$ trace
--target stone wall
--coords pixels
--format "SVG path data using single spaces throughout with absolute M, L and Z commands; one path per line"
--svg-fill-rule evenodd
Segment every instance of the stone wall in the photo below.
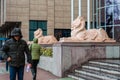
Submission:
M 40 67 L 48 71 L 49 71 L 55 75 L 61 77 L 63 77 L 65 72 L 73 67 L 78 67 L 85 63 L 86 62 L 92 59 L 111 59 L 120 58 L 120 44 L 118 43 L 105 43 L 99 42 L 101 43 L 94 42 L 96 43 L 92 42 L 94 43 L 87 42 L 85 43 L 83 42 L 79 43 L 81 42 L 77 42 L 71 43 L 65 42 L 63 43 L 57 43 L 53 45 L 53 57 L 51 58 L 46 57 L 46 58 L 42 56 L 41 57 L 40 63 L 39 66 Z

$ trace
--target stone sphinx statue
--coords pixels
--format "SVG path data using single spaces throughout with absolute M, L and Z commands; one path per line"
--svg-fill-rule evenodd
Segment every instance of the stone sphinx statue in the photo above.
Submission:
M 85 21 L 84 17 L 81 17 L 79 16 L 72 22 L 71 27 L 71 37 L 65 38 L 60 38 L 60 42 L 115 42 L 115 40 L 114 40 L 110 38 L 109 38 L 105 30 L 101 28 L 99 29 L 92 29 L 86 30 L 85 27 Z
M 38 29 L 34 32 L 34 38 L 38 38 L 38 44 L 52 44 L 57 42 L 57 40 L 53 35 L 43 36 L 43 33 L 41 29 L 40 28 Z

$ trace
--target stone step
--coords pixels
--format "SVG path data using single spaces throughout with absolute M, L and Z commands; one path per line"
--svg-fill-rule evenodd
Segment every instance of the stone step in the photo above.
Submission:
M 113 64 L 117 64 L 120 65 L 120 60 L 94 60 L 97 61 L 104 62 Z
M 120 74 L 120 68 L 108 66 L 109 65 L 103 65 L 105 66 L 97 64 L 93 64 L 89 63 L 89 64 L 84 65 L 81 67 L 86 68 L 96 70 L 97 70 L 110 73 L 115 74 Z
M 77 80 L 120 80 L 120 60 L 95 60 L 93 61 L 89 61 L 89 62 L 85 64 L 80 68 L 75 69 L 75 72 L 71 74 L 68 75 L 68 76 Z
M 94 61 L 89 61 L 89 63 L 101 65 L 106 66 L 115 67 L 120 68 L 120 61 L 117 60 L 113 62 L 114 61 L 108 60 L 98 60 Z
M 77 72 L 70 74 L 67 76 L 70 77 L 76 80 L 100 80 L 102 79 L 98 78 L 92 76 L 81 74 Z
M 70 73 L 72 74 L 68 74 L 68 77 L 72 78 L 76 80 L 86 80 L 84 78 L 76 75 L 76 73 Z
M 99 74 L 100 75 L 92 73 L 87 71 L 81 70 L 75 70 L 75 72 L 77 72 L 81 74 L 84 74 L 85 75 L 94 77 L 99 78 L 102 80 L 117 80 L 117 78 L 112 78 L 105 75 L 104 76 Z
M 97 70 L 90 69 L 86 68 L 82 68 L 82 69 L 79 68 L 74 71 L 79 73 L 80 71 L 88 73 L 89 73 L 91 74 L 89 75 L 94 74 L 99 76 L 98 78 L 103 78 L 101 77 L 100 76 L 103 76 L 113 79 L 111 78 L 116 79 L 120 79 L 120 75 L 117 75 L 105 72 Z

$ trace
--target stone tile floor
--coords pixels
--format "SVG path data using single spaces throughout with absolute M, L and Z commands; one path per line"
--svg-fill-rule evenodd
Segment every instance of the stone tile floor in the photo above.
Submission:
M 38 67 L 37 80 L 74 80 L 70 78 L 60 78 L 47 71 L 43 70 L 39 68 Z M 5 63 L 4 62 L 0 62 L 0 80 L 9 80 L 9 72 L 6 71 L 5 67 Z M 26 72 L 25 70 L 24 75 L 24 80 L 32 80 L 32 76 L 31 72 Z

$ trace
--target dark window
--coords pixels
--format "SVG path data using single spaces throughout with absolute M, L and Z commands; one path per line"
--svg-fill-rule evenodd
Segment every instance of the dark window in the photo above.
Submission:
M 29 25 L 29 39 L 30 41 L 33 40 L 34 36 L 34 31 L 35 31 L 39 28 L 41 28 L 43 32 L 43 35 L 47 35 L 47 21 L 37 20 L 30 20 Z
M 69 29 L 54 29 L 54 35 L 56 38 L 58 40 L 63 37 L 70 37 L 71 35 L 71 30 Z

